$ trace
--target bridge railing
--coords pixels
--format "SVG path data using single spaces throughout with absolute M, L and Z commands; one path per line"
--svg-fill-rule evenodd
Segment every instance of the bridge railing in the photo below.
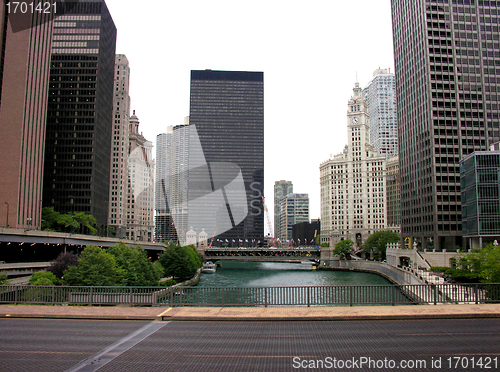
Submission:
M 338 286 L 298 286 L 276 287 L 110 287 L 37 286 L 21 285 L 10 285 L 0 286 L 0 303 L 59 304 L 113 305 L 184 306 L 323 306 L 386 305 L 413 304 L 475 304 L 500 302 L 500 283 L 488 283 L 486 284 L 430 284 L 390 285 Z

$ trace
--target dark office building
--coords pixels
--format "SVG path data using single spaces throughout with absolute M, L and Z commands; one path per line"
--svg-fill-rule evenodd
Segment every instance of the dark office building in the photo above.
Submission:
M 462 236 L 459 160 L 475 151 L 486 150 L 491 143 L 499 140 L 500 89 L 499 70 L 500 49 L 499 38 L 500 1 L 448 0 L 391 0 L 393 27 L 397 105 L 401 192 L 401 236 L 416 238 L 419 248 L 454 249 L 465 246 Z
M 104 0 L 81 0 L 70 13 L 55 19 L 52 46 L 49 94 L 44 171 L 43 207 L 51 207 L 62 213 L 82 212 L 93 215 L 99 224 L 107 224 L 113 116 L 113 98 L 116 28 Z
M 300 245 L 304 246 L 307 245 L 311 246 L 312 245 L 316 245 L 316 238 L 320 233 L 320 220 L 313 220 L 310 222 L 303 222 L 296 224 L 292 225 L 292 237 L 296 245 Z
M 224 242 L 253 242 L 263 244 L 264 232 L 264 212 L 262 201 L 264 182 L 264 90 L 263 72 L 238 72 L 205 70 L 206 71 L 191 71 L 190 117 L 190 125 L 195 125 L 205 160 L 199 158 L 190 147 L 189 200 L 201 200 L 198 206 L 201 214 L 206 213 L 206 218 L 217 221 L 217 227 L 205 229 L 209 237 L 214 236 Z M 204 204 L 203 193 L 192 186 L 204 184 L 207 178 L 214 198 L 219 193 L 224 205 L 214 213 L 210 199 Z M 202 166 L 204 160 L 208 166 L 207 173 Z M 193 167 L 198 167 L 201 172 L 193 172 Z M 238 191 L 241 183 L 244 192 Z M 238 174 L 238 168 L 241 172 L 242 180 Z M 192 208 L 189 212 L 191 222 Z M 205 206 L 209 207 L 202 211 Z

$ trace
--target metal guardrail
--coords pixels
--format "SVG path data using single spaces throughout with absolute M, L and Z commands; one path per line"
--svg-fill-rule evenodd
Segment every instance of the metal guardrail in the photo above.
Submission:
M 149 306 L 263 306 L 339 306 L 372 305 L 429 304 L 446 304 L 469 303 L 475 304 L 500 302 L 500 283 L 486 283 L 484 284 L 444 284 L 337 286 L 246 287 L 88 287 L 9 285 L 0 286 L 0 303 L 59 304 L 118 305 L 123 304 Z

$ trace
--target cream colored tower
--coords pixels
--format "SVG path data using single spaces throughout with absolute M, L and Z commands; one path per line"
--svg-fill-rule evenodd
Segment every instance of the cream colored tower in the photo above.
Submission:
M 347 119 L 348 135 L 348 143 L 343 152 L 320 165 L 321 205 L 321 242 L 329 242 L 332 247 L 341 239 L 350 239 L 357 243 L 363 243 L 372 232 L 386 229 L 385 173 L 386 163 L 384 156 L 379 156 L 374 148 L 370 143 L 369 132 L 369 117 L 367 110 L 366 102 L 358 82 L 353 89 L 353 95 L 348 103 Z

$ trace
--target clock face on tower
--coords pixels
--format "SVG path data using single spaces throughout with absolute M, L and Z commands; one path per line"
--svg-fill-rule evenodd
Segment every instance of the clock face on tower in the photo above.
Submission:
M 355 124 L 357 124 L 359 122 L 359 118 L 357 117 L 353 117 L 352 119 L 352 123 Z

